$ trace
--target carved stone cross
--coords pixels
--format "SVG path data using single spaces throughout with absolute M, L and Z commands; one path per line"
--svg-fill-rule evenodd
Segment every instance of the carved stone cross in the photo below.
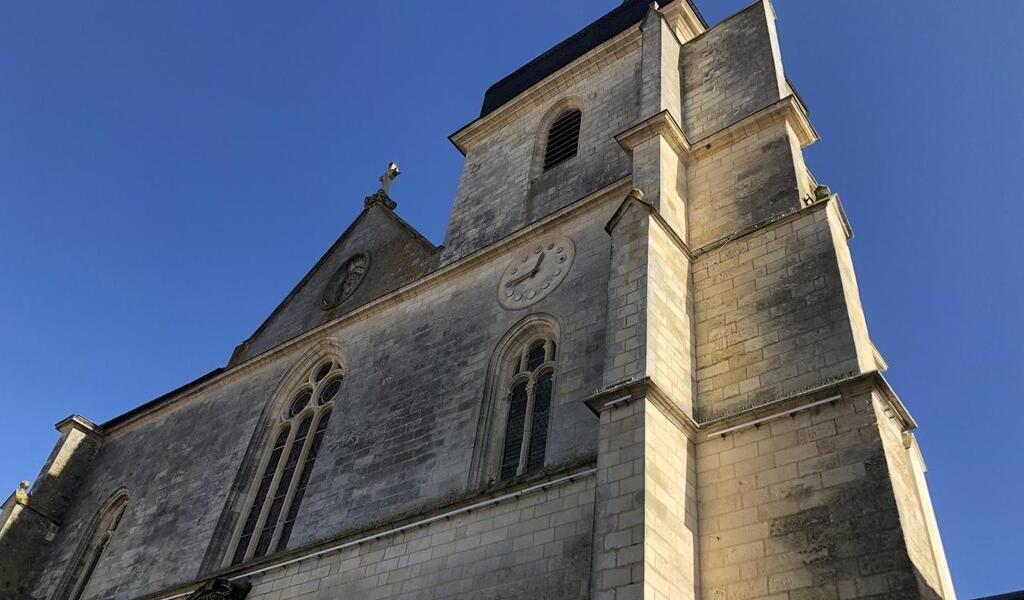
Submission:
M 391 186 L 394 180 L 401 174 L 397 164 L 394 162 L 390 162 L 387 169 L 379 179 L 381 186 L 381 191 L 386 195 L 388 195 Z

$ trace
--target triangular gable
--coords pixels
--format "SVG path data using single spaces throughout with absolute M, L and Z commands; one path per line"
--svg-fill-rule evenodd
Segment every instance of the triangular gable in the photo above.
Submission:
M 234 366 L 359 307 L 425 275 L 435 268 L 438 249 L 382 202 L 371 202 L 251 336 L 236 348 L 228 365 Z

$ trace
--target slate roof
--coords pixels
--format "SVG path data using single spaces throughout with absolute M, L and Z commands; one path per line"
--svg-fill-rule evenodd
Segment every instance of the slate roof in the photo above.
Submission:
M 642 20 L 651 4 L 650 0 L 627 0 L 619 6 L 567 39 L 547 51 L 491 86 L 485 94 L 480 116 L 484 117 L 553 73 Z M 687 1 L 706 28 L 707 24 L 691 0 L 656 0 L 659 7 L 665 6 L 674 1 Z

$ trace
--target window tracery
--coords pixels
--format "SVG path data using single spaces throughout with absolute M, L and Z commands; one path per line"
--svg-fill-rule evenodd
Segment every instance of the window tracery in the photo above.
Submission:
M 543 468 L 548 452 L 548 432 L 557 380 L 558 324 L 554 318 L 543 313 L 534 313 L 526 317 L 504 335 L 491 356 L 488 369 L 471 467 L 471 486 L 489 486 L 499 482 L 506 482 Z
M 231 565 L 283 550 L 287 547 L 316 460 L 322 445 L 327 426 L 344 377 L 339 363 L 332 359 L 319 364 L 311 370 L 290 396 L 279 416 L 272 443 L 258 471 L 258 480 L 254 483 L 249 501 L 231 555 Z

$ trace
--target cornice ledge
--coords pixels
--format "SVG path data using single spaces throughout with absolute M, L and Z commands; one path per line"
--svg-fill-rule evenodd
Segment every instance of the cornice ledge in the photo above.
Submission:
M 63 434 L 68 429 L 72 428 L 80 430 L 91 436 L 102 437 L 103 433 L 99 426 L 88 419 L 77 414 L 73 414 L 65 418 L 55 424 L 55 429 Z
M 694 10 L 692 5 L 687 1 L 672 2 L 660 10 L 673 29 L 676 35 L 684 43 L 696 37 L 707 30 L 707 28 L 700 17 Z
M 580 73 L 603 66 L 608 56 L 614 56 L 616 61 L 625 54 L 625 49 L 631 45 L 639 46 L 641 37 L 639 23 L 630 27 L 610 40 L 591 50 L 571 63 L 547 77 L 494 111 L 469 123 L 449 136 L 449 140 L 464 156 L 481 139 L 514 119 L 532 103 L 536 104 L 544 101 L 562 86 L 567 87 L 577 84 L 576 78 Z
M 728 145 L 753 133 L 782 122 L 789 124 L 796 134 L 801 146 L 806 147 L 818 141 L 819 137 L 809 120 L 808 114 L 796 97 L 791 94 L 693 143 L 694 155 L 700 155 Z
M 849 374 L 769 402 L 709 421 L 698 424 L 703 439 L 725 435 L 752 427 L 758 427 L 763 423 L 814 407 L 821 404 L 846 400 L 847 396 L 842 392 L 858 385 L 868 383 L 881 394 L 895 418 L 899 420 L 905 433 L 917 429 L 917 424 L 880 371 L 872 370 L 856 374 Z
M 590 458 L 565 467 L 523 480 L 497 490 L 473 490 L 460 498 L 414 510 L 368 527 L 347 531 L 318 542 L 233 566 L 218 569 L 204 575 L 205 579 L 174 586 L 139 597 L 136 600 L 187 600 L 191 590 L 202 581 L 219 580 L 238 582 L 254 576 L 283 569 L 290 566 L 398 535 L 479 510 L 510 502 L 554 488 L 579 482 L 596 476 L 596 467 Z
M 682 129 L 668 110 L 664 110 L 614 136 L 614 138 L 628 155 L 632 156 L 633 151 L 636 146 L 654 136 L 659 135 L 666 139 L 680 157 L 685 157 L 691 153 L 692 146 Z
M 586 406 L 596 415 L 621 405 L 644 399 L 649 400 L 681 430 L 691 439 L 695 439 L 698 434 L 699 425 L 687 414 L 680 407 L 678 403 L 671 396 L 658 386 L 650 376 L 639 378 L 631 378 L 611 385 L 584 399 Z

